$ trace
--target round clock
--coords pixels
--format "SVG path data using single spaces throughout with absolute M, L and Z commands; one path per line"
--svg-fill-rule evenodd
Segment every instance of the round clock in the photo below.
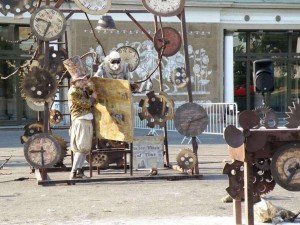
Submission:
M 166 17 L 171 16 L 175 16 L 181 13 L 183 9 L 185 4 L 185 0 L 142 0 L 144 6 L 149 12 L 154 14 L 154 15 Z
M 179 33 L 176 29 L 169 27 L 165 27 L 161 29 L 160 29 L 155 33 L 154 40 L 154 46 L 159 55 L 160 53 L 161 55 L 162 48 L 164 47 L 162 54 L 162 55 L 167 57 L 170 56 L 174 55 L 180 50 L 181 46 L 181 37 Z
M 292 191 L 300 191 L 300 142 L 295 142 L 297 143 L 293 143 L 287 144 L 277 149 L 272 158 L 271 167 L 271 171 L 274 178 L 276 182 L 277 183 L 282 187 L 287 190 Z
M 129 68 L 129 71 L 132 72 L 138 67 L 140 59 L 139 56 L 138 52 L 133 47 L 127 46 L 123 46 L 119 48 L 115 51 L 119 52 L 122 61 L 128 64 Z
M 52 41 L 58 39 L 64 32 L 66 28 L 66 20 L 62 12 L 55 8 L 56 7 L 47 6 L 43 6 L 39 8 L 32 14 L 30 21 L 30 25 L 33 33 L 39 40 L 46 41 Z
M 185 103 L 178 108 L 175 113 L 174 120 L 174 125 L 176 129 L 177 129 L 179 133 L 187 137 L 195 137 L 201 134 L 206 128 L 207 127 L 209 118 L 204 108 L 201 106 L 195 103 Z
M 85 12 L 89 14 L 96 15 L 102 15 L 109 11 L 109 10 L 111 6 L 111 0 L 74 0 L 74 1 L 79 8 Z
M 61 147 L 58 141 L 51 135 L 44 133 L 39 133 L 41 134 L 36 134 L 31 137 L 30 138 L 25 144 L 24 148 L 24 152 L 25 158 L 29 164 L 35 168 L 39 169 L 43 168 L 47 168 L 51 167 L 59 161 L 61 157 L 62 152 Z

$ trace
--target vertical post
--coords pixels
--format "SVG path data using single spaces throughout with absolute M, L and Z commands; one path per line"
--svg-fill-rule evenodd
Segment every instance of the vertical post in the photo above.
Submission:
M 233 31 L 225 31 L 225 41 L 224 52 L 225 50 L 224 57 L 224 64 L 225 68 L 224 81 L 224 87 L 226 87 L 226 89 L 224 89 L 224 97 L 225 103 L 233 103 L 234 101 L 234 72 L 233 70 L 234 66 L 233 49 Z
M 246 159 L 244 163 L 244 186 L 245 206 L 245 211 L 246 221 L 246 225 L 254 225 L 254 211 L 253 207 L 254 203 L 253 200 L 253 168 L 252 164 L 253 162 L 253 158 L 252 154 L 246 153 Z
M 163 127 L 164 133 L 164 141 L 166 157 L 166 166 L 169 167 L 169 159 L 168 142 L 168 137 L 167 128 L 167 124 L 165 121 L 164 125 L 164 129 Z M 160 91 L 163 91 L 163 82 L 162 69 L 162 65 L 160 60 L 159 62 L 159 66 L 158 64 L 159 70 L 159 75 L 160 87 Z M 156 33 L 158 29 L 157 20 L 157 16 L 154 16 L 155 24 L 155 31 Z M 161 52 L 157 53 L 160 54 L 160 53 Z
M 182 33 L 182 37 L 184 50 L 185 64 L 186 75 L 189 80 L 187 84 L 188 98 L 189 102 L 191 103 L 193 102 L 192 91 L 190 73 L 190 68 L 188 52 L 188 47 L 186 23 L 185 14 L 185 10 L 184 8 L 180 16 Z M 194 170 L 195 170 L 195 174 L 199 174 L 198 155 L 198 145 L 196 137 L 192 137 L 193 154 L 194 153 L 196 157 L 196 162 Z
M 235 223 L 237 225 L 242 225 L 242 214 L 241 203 L 241 199 L 233 199 L 233 208 Z

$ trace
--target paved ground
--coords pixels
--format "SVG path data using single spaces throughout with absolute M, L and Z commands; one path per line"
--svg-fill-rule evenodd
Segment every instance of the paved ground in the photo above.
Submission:
M 170 181 L 163 180 L 155 181 L 106 182 L 77 184 L 72 186 L 63 185 L 46 187 L 38 186 L 34 174 L 30 174 L 30 168 L 24 158 L 22 146 L 19 140 L 22 130 L 0 130 L 0 165 L 7 156 L 13 155 L 11 159 L 0 172 L 0 224 L 52 224 L 76 224 L 135 225 L 140 224 L 147 225 L 168 224 L 193 225 L 228 225 L 233 224 L 232 213 L 232 203 L 222 203 L 221 199 L 227 194 L 225 190 L 228 185 L 228 181 L 222 170 L 225 160 L 229 160 L 226 150 L 226 146 L 221 136 L 205 135 L 200 136 L 199 153 L 199 166 L 200 172 L 203 176 L 203 180 L 192 180 Z M 300 193 L 289 192 L 276 185 L 274 191 L 266 195 L 266 199 L 277 205 L 284 207 L 295 212 L 300 210 Z M 170 161 L 174 162 L 178 151 L 184 147 L 192 147 L 188 145 L 179 145 L 183 138 L 174 132 L 169 134 L 170 152 Z M 141 135 L 148 131 L 137 131 L 135 135 Z M 61 135 L 67 138 L 67 132 L 60 132 Z M 15 181 L 20 178 L 27 178 L 22 181 Z M 67 173 L 60 175 L 68 177 Z M 103 174 L 97 176 L 107 176 Z

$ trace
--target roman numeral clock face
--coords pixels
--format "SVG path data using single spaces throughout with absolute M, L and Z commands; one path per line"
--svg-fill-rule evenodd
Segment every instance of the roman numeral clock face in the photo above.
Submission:
M 79 8 L 85 12 L 89 14 L 96 15 L 101 15 L 106 13 L 110 9 L 111 5 L 111 0 L 74 0 L 74 1 Z
M 185 4 L 185 0 L 142 0 L 144 6 L 149 12 L 154 14 L 154 15 L 166 17 L 171 16 L 175 16 L 179 14 L 180 14 L 183 9 Z
M 33 34 L 40 40 L 46 41 L 50 41 L 58 39 L 64 32 L 66 27 L 66 20 L 62 12 L 55 8 L 50 6 L 43 6 L 39 8 L 32 14 L 30 21 L 30 24 Z

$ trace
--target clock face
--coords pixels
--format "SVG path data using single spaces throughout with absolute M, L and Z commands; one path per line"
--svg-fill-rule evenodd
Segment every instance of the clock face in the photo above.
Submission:
M 42 6 L 33 13 L 30 20 L 31 29 L 32 29 L 34 35 L 39 39 L 45 41 L 50 41 L 58 39 L 63 33 L 65 31 L 66 27 L 66 20 L 62 12 L 55 8 L 50 6 Z
M 121 58 L 122 61 L 128 64 L 129 68 L 129 71 L 132 72 L 136 69 L 139 64 L 140 59 L 139 56 L 138 52 L 133 48 L 129 46 L 123 46 L 119 48 L 118 47 L 117 51 L 120 54 Z
M 287 190 L 292 191 L 300 191 L 300 144 L 299 142 L 297 143 L 293 143 L 285 145 L 276 150 L 272 158 L 271 167 L 272 176 L 273 176 L 276 182 L 277 183 L 282 187 Z
M 143 4 L 146 9 L 151 13 L 152 13 L 158 16 L 175 16 L 179 14 L 180 14 L 183 9 L 185 4 L 185 0 L 143 0 Z
M 89 14 L 96 15 L 101 15 L 106 13 L 110 9 L 111 5 L 111 0 L 74 0 L 74 1 L 79 8 L 85 12 Z
M 185 103 L 178 108 L 175 113 L 174 120 L 174 125 L 176 129 L 177 129 L 179 133 L 187 137 L 195 137 L 201 134 L 206 128 L 207 127 L 209 118 L 204 108 L 201 106 L 195 103 Z
M 48 134 L 42 133 L 38 134 L 36 134 L 31 137 L 26 143 L 24 147 L 24 154 L 26 159 L 29 164 L 35 168 L 39 169 L 42 168 L 47 168 L 51 167 L 56 163 L 58 162 L 61 156 L 61 148 L 59 144 L 56 140 L 55 138 Z

